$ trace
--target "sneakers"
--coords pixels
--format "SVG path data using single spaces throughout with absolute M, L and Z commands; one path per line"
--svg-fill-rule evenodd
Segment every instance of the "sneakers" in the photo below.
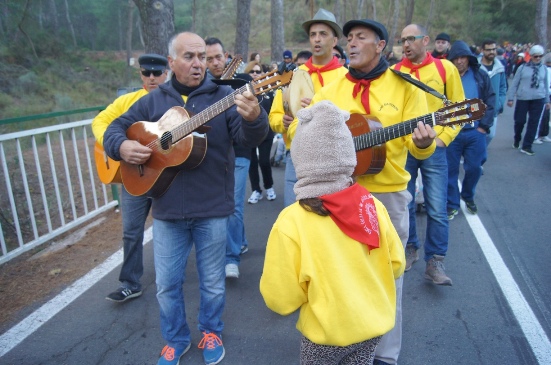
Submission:
M 262 193 L 263 192 L 255 191 L 257 190 L 253 191 L 253 192 L 248 200 L 248 203 L 252 204 L 256 204 L 260 200 L 263 198 Z
M 543 136 L 545 137 L 540 137 L 539 140 L 543 142 L 551 142 L 551 138 L 547 136 Z
M 126 288 L 122 288 L 122 287 L 106 296 L 106 299 L 114 302 L 118 302 L 121 303 L 126 301 L 127 300 L 138 297 L 142 295 L 142 291 L 140 290 L 136 290 L 136 291 Z
M 426 264 L 425 279 L 430 280 L 437 285 L 443 285 L 452 286 L 452 280 L 446 275 L 443 263 L 445 257 L 440 255 L 435 255 L 429 259 Z
M 217 364 L 224 358 L 225 352 L 221 338 L 214 333 L 206 332 L 203 332 L 203 337 L 198 346 L 199 349 L 203 349 L 203 358 L 206 365 L 213 365 Z
M 225 268 L 226 278 L 239 278 L 239 269 L 237 265 L 235 264 L 226 264 Z
M 533 144 L 543 144 L 543 141 L 538 138 L 536 138 L 533 142 Z
M 268 201 L 272 201 L 276 199 L 276 194 L 273 188 L 270 188 L 266 190 L 266 194 L 267 198 Z
M 240 255 L 247 253 L 249 249 L 248 250 L 248 246 L 241 246 Z
M 447 208 L 447 212 L 448 220 L 453 220 L 456 215 L 458 214 L 458 210 L 456 209 L 451 208 Z
M 520 142 L 514 142 L 512 146 L 514 149 L 519 149 L 520 145 Z
M 533 152 L 531 148 L 522 149 L 524 148 L 520 149 L 520 152 L 528 155 L 531 156 L 532 156 L 536 154 Z
M 161 352 L 160 357 L 156 365 L 179 365 L 179 361 L 182 356 L 190 349 L 191 344 L 187 344 L 189 345 L 184 349 L 179 351 L 172 347 L 166 345 Z
M 477 214 L 477 207 L 474 201 L 469 201 L 471 202 L 465 201 L 466 206 L 469 213 L 474 214 L 472 215 Z
M 405 271 L 409 271 L 414 263 L 418 261 L 419 259 L 418 251 L 413 245 L 409 244 L 407 246 L 406 244 L 405 254 L 406 260 Z

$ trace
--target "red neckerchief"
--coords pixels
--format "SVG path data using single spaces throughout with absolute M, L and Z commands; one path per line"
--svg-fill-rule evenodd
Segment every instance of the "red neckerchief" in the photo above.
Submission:
M 416 79 L 420 80 L 419 74 L 418 70 L 423 67 L 432 63 L 434 60 L 433 56 L 428 52 L 426 52 L 426 56 L 422 63 L 418 64 L 414 64 L 408 59 L 404 57 L 401 63 L 404 66 L 410 68 L 409 74 L 410 73 L 411 74 L 415 73 Z
M 308 72 L 311 76 L 315 71 L 317 73 L 321 86 L 324 86 L 324 83 L 323 78 L 321 73 L 332 70 L 336 69 L 343 66 L 338 62 L 338 60 L 334 55 L 332 59 L 328 64 L 327 64 L 320 68 L 317 67 L 313 65 L 312 61 L 312 57 L 311 56 L 305 64 L 304 65 L 308 68 Z
M 325 208 L 330 212 L 330 216 L 337 226 L 349 237 L 363 244 L 367 245 L 369 250 L 379 247 L 379 229 L 378 218 L 374 201 L 373 196 L 368 190 L 355 182 L 353 185 L 336 193 L 324 195 L 320 197 Z
M 349 73 L 346 74 L 347 79 L 355 84 L 352 95 L 354 99 L 356 97 L 363 87 L 363 90 L 361 94 L 361 102 L 364 107 L 366 114 L 370 114 L 369 95 L 369 90 L 371 82 L 379 78 L 380 76 L 369 80 L 365 79 L 356 79 Z

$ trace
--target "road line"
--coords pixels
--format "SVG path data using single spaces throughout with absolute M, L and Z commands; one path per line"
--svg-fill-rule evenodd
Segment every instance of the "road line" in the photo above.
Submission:
M 486 259 L 505 297 L 525 336 L 527 341 L 530 345 L 539 364 L 551 364 L 551 343 L 545 332 L 507 267 L 490 237 L 478 216 L 468 213 L 465 203 L 461 200 L 461 208 L 466 219 L 485 256 Z
M 23 320 L 0 336 L 0 357 L 4 356 L 8 352 L 19 344 L 54 316 L 66 307 L 115 268 L 120 265 L 123 259 L 123 250 L 121 249 L 108 258 L 100 265 L 93 269 L 62 292 L 51 300 L 46 303 Z M 149 227 L 144 233 L 144 245 L 152 240 L 152 227 Z

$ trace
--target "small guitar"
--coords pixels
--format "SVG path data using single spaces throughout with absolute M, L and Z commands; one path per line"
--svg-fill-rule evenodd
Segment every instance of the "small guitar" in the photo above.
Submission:
M 386 142 L 412 133 L 420 121 L 433 127 L 436 125 L 448 126 L 461 125 L 481 119 L 485 115 L 486 105 L 479 99 L 469 99 L 461 102 L 451 104 L 440 109 L 433 113 L 427 114 L 404 122 L 381 128 L 381 123 L 373 116 L 357 114 L 352 114 L 350 118 L 346 123 L 352 134 L 356 151 L 357 164 L 353 174 L 355 176 L 379 173 L 384 167 L 386 159 L 386 150 L 384 144 Z
M 147 194 L 152 197 L 159 197 L 167 190 L 175 177 L 181 169 L 191 169 L 197 167 L 202 161 L 206 153 L 207 143 L 205 132 L 211 127 L 203 125 L 216 116 L 234 105 L 236 95 L 249 91 L 258 96 L 277 88 L 287 85 L 291 80 L 293 73 L 288 71 L 281 75 L 273 71 L 263 78 L 254 80 L 197 114 L 191 117 L 183 107 L 171 107 L 158 122 L 136 122 L 128 128 L 126 134 L 129 139 L 138 141 L 153 151 L 148 161 L 140 166 L 121 161 L 121 173 L 122 183 L 130 194 L 136 196 Z

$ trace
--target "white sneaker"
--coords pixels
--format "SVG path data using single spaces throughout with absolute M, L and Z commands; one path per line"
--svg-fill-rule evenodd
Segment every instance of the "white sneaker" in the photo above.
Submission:
M 551 138 L 547 136 L 543 137 L 540 137 L 540 140 L 544 142 L 551 142 Z
M 272 201 L 276 199 L 276 194 L 273 188 L 270 188 L 266 190 L 267 199 L 268 201 Z
M 237 265 L 235 264 L 227 264 L 225 267 L 226 278 L 239 278 L 239 269 Z
M 252 204 L 256 204 L 257 202 L 263 198 L 262 193 L 263 192 L 254 191 L 253 192 L 248 200 L 248 203 Z
M 533 144 L 543 144 L 542 140 L 538 138 L 536 138 L 533 142 Z

